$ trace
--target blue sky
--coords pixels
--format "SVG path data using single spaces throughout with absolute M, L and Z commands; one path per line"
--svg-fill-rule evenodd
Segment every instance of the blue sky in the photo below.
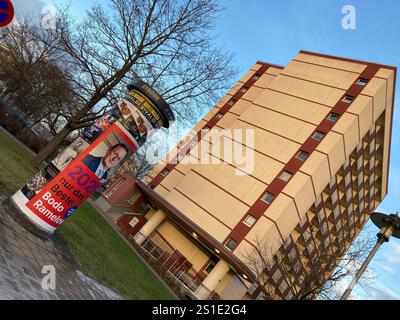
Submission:
M 235 54 L 235 65 L 244 73 L 258 60 L 280 65 L 285 65 L 302 49 L 396 66 L 400 66 L 400 44 L 398 40 L 398 33 L 400 29 L 400 1 L 394 0 L 367 1 L 305 0 L 224 0 L 220 2 L 226 9 L 221 13 L 215 29 L 218 44 Z M 372 263 L 371 267 L 376 277 L 374 294 L 370 296 L 356 286 L 355 293 L 358 298 L 369 299 L 400 299 L 400 277 L 395 275 L 400 269 L 400 240 L 392 239 L 389 243 L 385 244 Z M 400 105 L 396 98 L 392 139 L 392 148 L 390 170 L 389 193 L 377 210 L 385 212 L 393 212 L 400 211 L 399 195 L 400 191 L 400 155 L 399 151 L 400 141 Z M 341 27 L 342 15 L 341 10 L 344 5 L 353 5 L 356 11 L 356 30 L 346 30 Z M 55 3 L 71 3 L 74 14 L 79 16 L 95 1 L 89 0 L 56 0 Z M 24 0 L 14 0 L 16 9 L 37 8 L 44 3 L 54 3 L 54 1 Z M 375 233 L 375 227 L 368 222 L 369 230 Z M 399 93 L 399 81 L 395 91 Z

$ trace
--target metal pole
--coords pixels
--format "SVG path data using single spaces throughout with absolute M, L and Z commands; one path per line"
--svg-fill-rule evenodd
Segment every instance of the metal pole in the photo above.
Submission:
M 364 262 L 359 270 L 342 296 L 340 300 L 347 300 L 352 290 L 357 282 L 365 271 L 368 265 L 378 250 L 381 245 L 386 241 L 383 237 L 379 237 L 376 244 L 375 245 Z

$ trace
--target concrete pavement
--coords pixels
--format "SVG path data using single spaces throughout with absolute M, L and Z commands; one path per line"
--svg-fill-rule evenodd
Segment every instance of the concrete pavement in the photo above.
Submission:
M 30 299 L 41 300 L 81 300 L 86 299 L 93 300 L 103 299 L 108 300 L 125 299 L 116 292 L 83 273 L 61 240 L 51 238 L 44 241 L 30 234 L 11 218 L 0 203 L 0 299 L 15 300 L 26 300 Z M 42 273 L 44 266 L 54 266 L 55 272 L 55 289 L 47 289 L 42 287 L 42 280 L 48 276 L 49 272 Z M 0 202 L 4 199 L 5 195 L 0 195 Z

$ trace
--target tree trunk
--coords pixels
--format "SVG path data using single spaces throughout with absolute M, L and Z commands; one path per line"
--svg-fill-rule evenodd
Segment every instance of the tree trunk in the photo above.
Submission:
M 48 144 L 34 157 L 31 162 L 34 167 L 39 168 L 42 162 L 48 158 L 50 157 L 50 156 L 59 145 L 66 139 L 69 134 L 73 131 L 68 123 L 66 126 L 64 126 L 62 130 L 50 140 Z
M 41 163 L 45 160 L 49 158 L 55 150 L 67 137 L 72 131 L 79 128 L 74 124 L 78 120 L 82 118 L 93 106 L 101 100 L 95 93 L 92 99 L 85 103 L 83 108 L 78 111 L 72 118 L 70 118 L 68 122 L 58 134 L 54 136 L 44 148 L 33 158 L 31 162 L 34 167 L 39 168 Z

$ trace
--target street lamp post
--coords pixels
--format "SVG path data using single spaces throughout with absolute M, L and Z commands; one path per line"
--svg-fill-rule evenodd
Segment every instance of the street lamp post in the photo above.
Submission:
M 368 265 L 380 247 L 384 242 L 388 242 L 391 236 L 398 238 L 400 238 L 400 218 L 398 213 L 389 215 L 377 212 L 371 213 L 371 220 L 380 230 L 377 235 L 377 242 L 366 259 L 346 290 L 342 296 L 340 300 L 346 300 L 349 296 L 355 285 L 365 271 Z

